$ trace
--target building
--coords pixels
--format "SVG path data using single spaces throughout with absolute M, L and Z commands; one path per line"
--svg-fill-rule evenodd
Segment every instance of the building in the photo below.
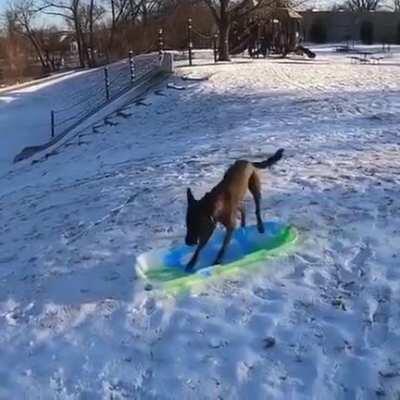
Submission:
M 305 41 L 317 43 L 333 42 L 360 41 L 367 44 L 378 43 L 400 43 L 400 12 L 379 11 L 363 12 L 357 12 L 337 10 L 338 11 L 304 11 L 300 13 L 303 18 L 303 25 Z

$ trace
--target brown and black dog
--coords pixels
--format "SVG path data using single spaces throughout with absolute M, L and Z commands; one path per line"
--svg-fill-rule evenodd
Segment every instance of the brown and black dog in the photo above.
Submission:
M 241 214 L 241 226 L 245 227 L 245 212 L 243 202 L 247 189 L 252 193 L 255 203 L 256 210 L 257 226 L 260 233 L 264 232 L 263 224 L 260 212 L 261 188 L 260 179 L 258 175 L 258 169 L 264 169 L 270 167 L 281 159 L 283 154 L 284 149 L 279 149 L 273 156 L 262 162 L 251 162 L 244 160 L 236 161 L 226 172 L 221 182 L 199 200 L 195 199 L 190 189 L 187 190 L 188 205 L 186 219 L 187 232 L 185 241 L 188 246 L 199 245 L 186 267 L 186 271 L 191 271 L 196 264 L 200 251 L 206 244 L 214 232 L 217 223 L 221 223 L 226 229 L 226 234 L 221 248 L 218 254 L 214 264 L 219 264 L 230 241 L 236 225 L 237 212 Z

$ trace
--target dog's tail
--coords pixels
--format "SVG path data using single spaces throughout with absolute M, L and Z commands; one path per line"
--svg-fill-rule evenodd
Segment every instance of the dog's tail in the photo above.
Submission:
M 279 161 L 282 157 L 284 150 L 285 149 L 279 149 L 274 155 L 270 157 L 266 160 L 261 162 L 253 162 L 252 165 L 257 168 L 262 169 L 268 168 L 270 167 Z

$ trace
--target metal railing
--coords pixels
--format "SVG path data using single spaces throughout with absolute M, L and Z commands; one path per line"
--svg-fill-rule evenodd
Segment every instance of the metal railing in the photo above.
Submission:
M 68 99 L 65 105 L 61 108 L 51 110 L 50 114 L 51 126 L 51 134 L 52 138 L 64 134 L 78 125 L 106 105 L 111 101 L 116 99 L 132 87 L 139 80 L 156 69 L 160 68 L 161 62 L 160 54 L 156 52 L 147 54 L 143 54 L 135 56 L 130 52 L 129 57 L 104 67 L 89 71 L 80 78 L 82 85 L 75 91 L 68 94 Z

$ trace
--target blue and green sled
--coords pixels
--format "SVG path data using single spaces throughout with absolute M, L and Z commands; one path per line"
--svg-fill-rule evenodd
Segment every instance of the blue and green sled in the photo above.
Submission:
M 294 227 L 278 222 L 264 222 L 265 232 L 261 235 L 255 226 L 240 228 L 235 231 L 231 242 L 224 258 L 224 264 L 211 266 L 215 258 L 224 238 L 224 230 L 216 231 L 210 241 L 201 252 L 194 272 L 190 273 L 185 272 L 185 266 L 193 253 L 194 248 L 185 245 L 168 249 L 153 250 L 142 254 L 137 258 L 136 269 L 138 275 L 154 288 L 163 290 L 170 294 L 178 294 L 199 287 L 205 283 L 217 278 L 230 276 L 246 270 L 255 265 L 260 265 L 260 262 L 269 258 L 286 254 L 287 250 L 297 240 L 297 232 Z

